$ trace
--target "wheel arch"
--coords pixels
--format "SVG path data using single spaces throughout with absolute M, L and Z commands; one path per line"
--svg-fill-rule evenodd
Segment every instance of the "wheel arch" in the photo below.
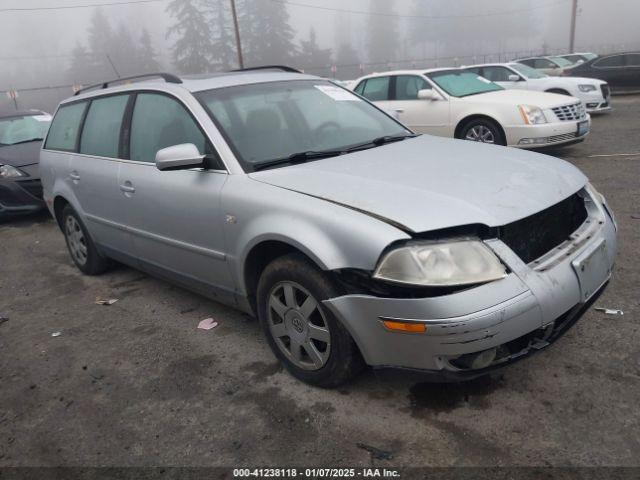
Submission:
M 561 88 L 550 88 L 544 91 L 547 93 L 553 93 L 568 96 L 572 96 L 572 94 L 565 89 Z
M 498 120 L 493 117 L 489 115 L 483 114 L 472 114 L 465 117 L 459 121 L 455 128 L 454 134 L 454 138 L 460 139 L 462 131 L 466 125 L 470 122 L 475 120 L 482 119 L 488 120 L 494 123 L 498 128 L 502 136 L 502 139 L 506 142 L 507 137 L 504 129 L 502 125 Z
M 62 213 L 65 207 L 71 204 L 66 198 L 58 194 L 54 199 L 53 203 L 53 207 L 54 217 L 59 227 L 62 229 Z
M 291 239 L 275 238 L 269 238 L 261 240 L 250 247 L 246 254 L 242 263 L 242 281 L 246 298 L 248 305 L 253 313 L 257 314 L 256 303 L 256 294 L 259 280 L 263 271 L 271 262 L 280 257 L 293 253 L 297 253 L 303 256 L 319 269 L 324 271 L 328 270 L 327 266 L 316 256 L 307 249 Z

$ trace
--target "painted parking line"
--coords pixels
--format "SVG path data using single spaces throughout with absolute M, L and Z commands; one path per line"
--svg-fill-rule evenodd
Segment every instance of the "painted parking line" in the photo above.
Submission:
M 588 155 L 587 158 L 606 157 L 635 157 L 640 156 L 640 152 L 636 152 L 638 153 L 627 153 L 607 154 L 602 154 Z

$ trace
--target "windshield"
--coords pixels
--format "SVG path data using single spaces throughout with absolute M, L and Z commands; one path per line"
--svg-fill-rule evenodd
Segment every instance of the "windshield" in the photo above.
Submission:
M 539 79 L 548 77 L 549 76 L 533 68 L 523 64 L 517 63 L 513 63 L 515 64 L 510 64 L 510 67 L 517 71 L 517 72 L 530 79 Z
M 503 90 L 502 87 L 472 72 L 460 70 L 445 70 L 447 71 L 429 72 L 425 74 L 442 89 L 447 93 L 455 97 L 462 97 L 494 91 Z
M 261 164 L 303 154 L 338 151 L 336 155 L 352 146 L 369 142 L 386 136 L 411 135 L 410 131 L 378 109 L 351 92 L 325 80 L 302 80 L 294 81 L 263 83 L 216 89 L 201 92 L 196 95 L 218 126 L 246 171 L 254 171 Z
M 0 146 L 12 145 L 29 141 L 42 140 L 45 136 L 51 120 L 51 115 L 42 114 L 40 115 L 33 115 L 9 117 L 0 119 Z
M 573 65 L 573 62 L 570 61 L 565 58 L 561 57 L 548 57 L 548 58 L 559 66 L 562 67 L 567 67 Z

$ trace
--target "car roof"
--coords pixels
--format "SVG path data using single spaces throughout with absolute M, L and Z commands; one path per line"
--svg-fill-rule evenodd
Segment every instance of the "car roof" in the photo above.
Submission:
M 40 110 L 33 109 L 29 110 L 25 110 L 3 111 L 0 112 L 0 118 L 22 117 L 24 116 L 47 115 L 49 115 L 45 112 Z
M 515 61 L 512 61 L 510 62 L 491 62 L 479 64 L 466 65 L 461 67 L 460 68 L 464 69 L 482 67 L 491 66 L 511 66 L 519 62 Z
M 384 76 L 397 75 L 405 75 L 412 74 L 410 75 L 432 73 L 441 71 L 456 70 L 463 70 L 463 67 L 441 67 L 439 68 L 412 69 L 398 70 L 393 70 L 381 72 L 377 72 L 362 76 L 356 81 L 359 81 L 368 78 L 372 78 Z
M 105 83 L 106 87 L 99 85 L 88 87 L 86 91 L 81 91 L 74 96 L 61 102 L 62 104 L 79 100 L 112 93 L 136 90 L 151 86 L 155 89 L 171 91 L 176 87 L 182 88 L 192 93 L 218 88 L 281 81 L 308 80 L 324 80 L 319 77 L 291 71 L 286 71 L 275 69 L 262 69 L 226 72 L 178 77 L 165 74 L 158 74 L 168 79 L 155 77 L 130 81 L 126 79 L 118 79 Z M 111 86 L 108 84 L 116 84 Z

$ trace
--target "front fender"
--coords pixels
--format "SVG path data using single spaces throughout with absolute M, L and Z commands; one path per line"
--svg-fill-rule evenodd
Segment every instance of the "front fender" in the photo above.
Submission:
M 285 243 L 304 253 L 323 270 L 332 270 L 345 268 L 374 269 L 382 252 L 391 242 L 411 238 L 407 233 L 381 220 L 360 212 L 311 196 L 255 181 L 247 177 L 232 175 L 224 186 L 222 204 L 228 220 L 225 226 L 225 234 L 229 252 L 228 259 L 240 291 L 245 292 L 244 277 L 244 267 L 247 257 L 253 248 L 265 241 L 277 241 Z

